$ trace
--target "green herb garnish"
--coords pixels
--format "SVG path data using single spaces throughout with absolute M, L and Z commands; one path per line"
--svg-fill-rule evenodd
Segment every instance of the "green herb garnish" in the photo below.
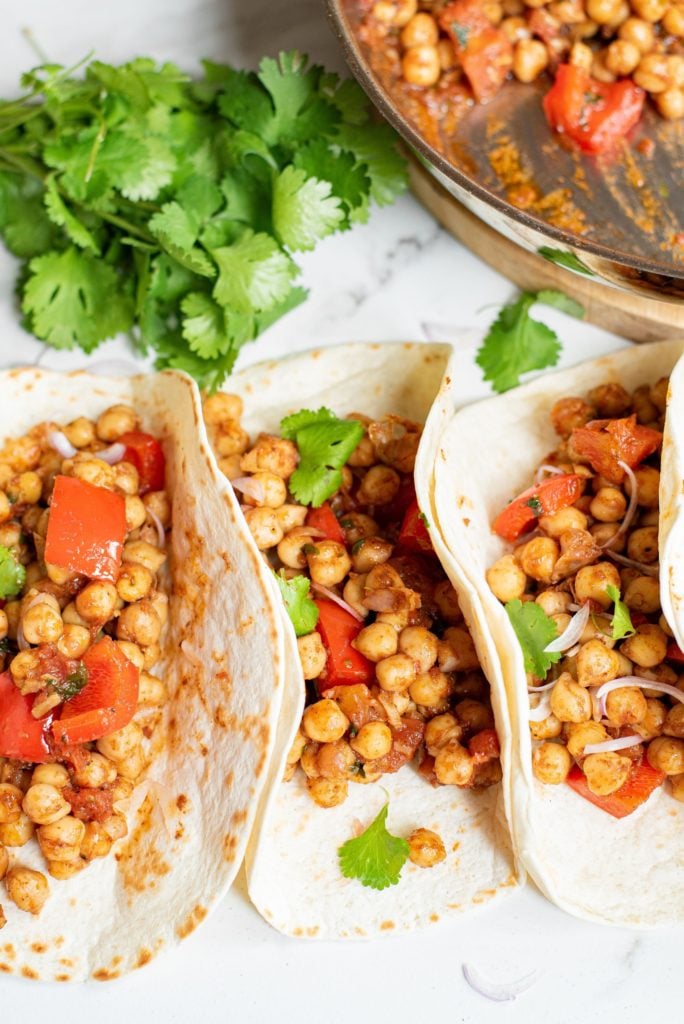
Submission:
M 543 258 L 555 265 L 561 266 L 587 276 L 594 276 L 594 272 L 587 267 L 574 253 L 546 246 L 542 246 L 537 251 Z
M 319 615 L 318 609 L 313 600 L 309 597 L 310 583 L 309 579 L 303 575 L 299 575 L 288 580 L 278 574 L 274 574 L 287 612 L 298 637 L 311 633 L 317 624 Z
M 423 512 L 419 512 L 418 518 L 421 520 L 427 530 L 431 529 L 430 528 L 430 524 L 426 516 Z
M 548 617 L 540 605 L 533 601 L 523 602 L 515 600 L 507 603 L 505 609 L 519 642 L 523 654 L 525 671 L 543 680 L 546 676 L 552 664 L 557 663 L 562 657 L 562 652 L 546 652 L 545 647 L 559 636 L 554 621 Z
M 0 599 L 6 599 L 14 597 L 20 593 L 25 581 L 26 573 L 24 566 L 17 561 L 12 551 L 8 547 L 0 546 Z
M 612 639 L 616 640 L 620 640 L 636 632 L 631 620 L 630 612 L 625 602 L 621 600 L 620 594 L 620 590 L 612 584 L 608 584 L 606 588 L 607 593 L 614 605 L 614 610 L 611 622 L 612 635 Z
M 454 21 L 451 24 L 451 30 L 458 41 L 459 45 L 464 49 L 466 49 L 470 35 L 470 26 Z
M 524 504 L 533 511 L 535 516 L 540 517 L 543 512 L 543 507 L 541 501 L 536 495 L 529 498 Z
M 57 693 L 63 701 L 67 701 L 73 698 L 83 690 L 88 681 L 88 676 L 86 667 L 81 663 L 75 671 L 67 676 L 63 681 L 58 681 L 51 678 L 47 683 L 48 688 Z
M 378 890 L 382 890 L 398 883 L 401 870 L 408 857 L 409 845 L 407 841 L 392 835 L 387 831 L 385 823 L 388 815 L 389 801 L 383 807 L 375 819 L 361 835 L 346 842 L 338 849 L 340 868 L 344 877 L 357 879 L 365 886 Z
M 339 488 L 342 482 L 342 468 L 362 439 L 364 432 L 363 426 L 359 421 L 338 419 L 327 407 L 314 411 L 304 409 L 282 420 L 280 426 L 282 436 L 296 442 L 300 457 L 299 465 L 289 480 L 289 487 L 296 500 L 302 504 L 318 507 Z

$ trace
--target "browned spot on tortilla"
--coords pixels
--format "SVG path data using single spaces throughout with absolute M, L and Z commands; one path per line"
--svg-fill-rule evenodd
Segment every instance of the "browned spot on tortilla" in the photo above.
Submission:
M 219 551 L 219 556 L 223 562 L 227 571 L 229 572 L 232 571 L 232 562 L 227 552 L 223 551 Z
M 54 944 L 56 948 L 60 948 L 64 943 L 65 940 L 63 936 L 59 936 L 54 940 Z
M 154 801 L 149 793 L 137 811 L 137 822 L 121 849 L 116 852 L 115 856 L 119 864 L 123 885 L 130 893 L 143 891 L 156 885 L 156 878 L 168 874 L 172 868 L 163 857 L 149 833 L 151 832 Z
M 209 750 L 207 746 L 203 743 L 200 746 L 200 753 L 202 757 L 207 757 Z
M 238 632 L 242 634 L 246 633 L 254 624 L 254 620 L 252 616 L 248 616 L 239 622 L 238 628 Z
M 140 968 L 144 966 L 152 960 L 153 956 L 152 951 L 148 949 L 143 947 L 139 952 L 135 965 L 136 968 Z
M 214 723 L 220 728 L 227 728 L 229 715 L 223 705 L 219 704 L 216 708 L 214 714 Z
M 231 817 L 231 823 L 236 827 L 238 827 L 246 821 L 248 816 L 248 812 L 246 808 L 233 813 Z
M 457 851 L 460 846 L 460 841 L 455 841 L 452 847 L 453 852 Z
M 207 909 L 198 904 L 183 923 L 176 928 L 176 934 L 181 940 L 192 933 L 205 918 L 207 914 Z
M 506 887 L 510 887 L 515 886 L 519 883 L 515 875 L 516 874 L 511 873 L 505 881 L 501 884 L 500 888 Z
M 460 495 L 457 499 L 456 503 L 458 508 L 462 508 L 465 503 L 465 497 L 464 495 Z
M 235 858 L 236 850 L 238 841 L 238 837 L 231 833 L 227 833 L 223 841 L 223 857 L 228 862 L 232 862 Z
M 471 520 L 468 518 L 464 517 L 463 520 L 464 525 L 467 527 L 470 525 Z
M 184 826 L 180 825 L 174 832 L 174 839 L 178 840 L 182 839 L 185 834 L 185 830 Z
M 101 968 L 94 971 L 91 976 L 95 980 L 103 982 L 105 981 L 114 980 L 120 976 L 120 972 L 110 970 L 107 968 Z
M 11 943 L 8 943 L 3 946 L 3 951 L 8 957 L 12 958 L 16 958 L 16 951 L 14 947 Z
M 70 958 L 59 958 L 59 962 L 62 966 L 69 967 L 73 967 L 75 962 Z
M 435 922 L 439 921 L 439 915 L 433 912 L 430 916 L 430 921 Z
M 445 385 L 448 386 L 451 384 L 451 378 L 447 375 L 445 378 Z
M 396 927 L 394 922 L 390 920 L 386 920 L 381 923 L 380 928 L 382 930 L 391 930 Z
M 455 903 L 451 903 L 447 905 L 447 908 L 453 910 L 457 910 L 461 909 L 461 904 Z
M 298 927 L 293 930 L 293 935 L 296 937 L 301 937 L 305 934 L 302 928 Z
M 54 976 L 54 981 L 59 982 L 68 982 L 72 979 L 70 975 L 61 973 Z
M 4 962 L 0 962 L 0 972 L 7 973 L 12 973 L 13 968 L 8 964 Z
M 41 954 L 46 952 L 48 948 L 46 944 L 38 942 L 31 943 L 31 950 L 38 954 Z
M 26 978 L 34 980 L 39 980 L 39 975 L 35 970 L 25 964 L 21 969 L 21 975 Z
M 360 927 L 356 926 L 354 930 L 357 935 L 362 936 L 362 937 L 367 935 L 366 934 L 365 930 Z
M 188 797 L 184 794 L 179 794 L 176 800 L 176 805 L 179 811 L 184 812 L 188 809 L 190 802 Z
M 234 781 L 234 773 L 231 769 L 226 775 L 225 780 L 225 784 L 227 788 L 232 788 Z
M 318 934 L 319 930 L 319 926 L 314 926 L 307 928 L 307 935 L 310 937 L 314 937 Z

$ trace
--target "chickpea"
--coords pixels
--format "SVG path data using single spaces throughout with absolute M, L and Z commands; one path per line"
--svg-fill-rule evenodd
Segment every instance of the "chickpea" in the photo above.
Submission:
M 648 466 L 642 466 L 635 469 L 634 473 L 637 483 L 637 499 L 640 506 L 650 509 L 657 509 L 659 504 L 660 473 L 656 468 Z M 627 480 L 626 484 L 628 492 L 631 494 L 631 486 Z
M 144 658 L 142 650 L 134 643 L 121 640 L 117 640 L 116 642 L 122 652 L 129 661 L 137 667 L 141 673 L 144 666 Z
M 37 783 L 30 786 L 24 797 L 22 805 L 24 812 L 36 825 L 47 825 L 57 821 L 71 813 L 71 806 L 64 798 L 61 790 L 47 783 Z
M 129 781 L 136 783 L 139 778 L 146 767 L 144 755 L 141 747 L 139 747 L 117 764 L 117 769 L 120 776 Z
M 315 631 L 307 635 L 296 638 L 304 679 L 308 680 L 318 678 L 326 667 L 327 653 L 319 633 Z
M 494 728 L 493 716 L 490 708 L 481 702 L 468 697 L 454 706 L 454 713 L 457 719 L 466 731 L 474 734 L 483 730 Z
M 565 781 L 572 765 L 572 759 L 566 747 L 558 743 L 544 742 L 534 749 L 532 757 L 532 767 L 535 777 L 545 784 L 559 784 Z
M 102 824 L 92 820 L 85 825 L 85 834 L 81 843 L 80 850 L 80 855 L 87 861 L 91 861 L 94 859 L 107 856 L 111 849 L 112 845 L 112 840 Z
M 29 643 L 37 645 L 53 643 L 57 641 L 63 632 L 63 623 L 61 613 L 46 602 L 42 601 L 33 605 L 25 611 L 22 617 L 22 627 L 25 640 Z
M 512 554 L 508 554 L 498 559 L 486 572 L 487 583 L 497 599 L 504 603 L 521 598 L 525 592 L 527 581 L 527 576 Z
M 87 751 L 87 759 L 83 765 L 73 772 L 73 781 L 78 787 L 96 789 L 114 782 L 117 776 L 117 770 L 114 763 L 97 751 Z
M 679 738 L 684 738 L 684 704 L 678 703 L 668 710 L 663 731 L 666 735 Z
M 637 66 L 641 58 L 641 52 L 635 43 L 622 39 L 617 39 L 610 43 L 605 53 L 605 63 L 608 70 L 617 77 L 630 75 Z
M 378 661 L 376 665 L 376 674 L 378 683 L 382 689 L 388 692 L 401 692 L 407 690 L 416 678 L 416 671 L 413 659 L 401 652 Z
M 239 396 L 222 392 L 217 392 L 203 398 L 203 414 L 206 425 L 217 426 L 226 421 L 239 421 L 243 413 L 243 402 Z
M 549 53 L 544 43 L 536 39 L 528 39 L 522 38 L 515 45 L 512 68 L 513 73 L 518 80 L 525 83 L 531 83 L 545 70 L 549 61 Z
M 147 672 L 142 672 L 139 679 L 138 704 L 138 708 L 158 708 L 163 706 L 168 700 L 168 691 L 165 682 L 161 679 Z
M 533 739 L 542 740 L 553 739 L 559 737 L 562 731 L 562 723 L 557 719 L 555 715 L 551 714 L 548 717 L 540 722 L 530 722 L 529 725 L 531 735 Z
M 684 802 L 684 774 L 680 775 L 670 776 L 669 779 L 671 786 L 671 793 L 673 798 L 681 802 Z
M 501 29 L 513 45 L 523 40 L 527 40 L 531 38 L 531 33 L 527 21 L 522 17 L 518 16 L 504 17 L 500 24 Z
M 536 603 L 540 605 L 546 614 L 550 616 L 560 614 L 564 614 L 569 612 L 569 606 L 572 602 L 571 596 L 568 592 L 552 589 L 540 592 L 535 599 Z
M 551 583 L 555 564 L 560 554 L 559 546 L 554 539 L 547 537 L 537 537 L 516 549 L 516 556 L 525 574 L 533 579 L 543 583 Z
M 474 762 L 467 750 L 457 740 L 452 740 L 436 751 L 434 769 L 436 778 L 441 784 L 446 785 L 468 786 L 473 779 L 475 767 Z
M 363 479 L 357 495 L 359 502 L 370 505 L 385 505 L 393 501 L 399 490 L 401 479 L 397 471 L 385 465 L 376 465 L 369 468 Z
M 287 496 L 287 485 L 281 476 L 271 472 L 256 472 L 251 479 L 260 484 L 263 494 L 258 500 L 250 497 L 245 497 L 249 504 L 253 503 L 259 507 L 265 507 L 273 509 L 279 508 L 286 502 Z
M 351 559 L 354 570 L 358 572 L 369 572 L 374 566 L 385 563 L 391 556 L 393 551 L 393 544 L 377 536 L 359 540 L 353 547 Z
M 624 518 L 627 505 L 627 501 L 622 491 L 614 487 L 601 487 L 592 500 L 589 509 L 591 515 L 602 523 L 616 523 Z
M 667 647 L 667 637 L 657 624 L 645 623 L 638 627 L 636 633 L 624 640 L 620 649 L 629 659 L 641 668 L 653 668 L 665 659 Z
M 418 672 L 426 672 L 430 670 L 437 660 L 438 652 L 438 637 L 425 628 L 418 626 L 408 626 L 403 629 L 399 635 L 399 650 L 413 658 Z
M 572 678 L 569 673 L 563 672 L 551 690 L 550 701 L 551 710 L 558 720 L 562 722 L 572 722 L 576 723 L 588 721 L 591 717 L 592 709 L 591 698 L 587 690 Z
M 116 813 L 110 816 L 102 824 L 106 832 L 109 836 L 113 843 L 127 835 L 128 831 L 127 823 L 125 817 L 121 814 Z M 126 780 L 117 780 L 123 782 Z M 131 785 L 131 792 L 133 787 Z
M 363 603 L 365 595 L 366 574 L 357 575 L 352 573 L 345 584 L 343 591 L 343 598 L 356 612 L 364 618 L 368 616 L 369 611 Z
M 458 601 L 458 596 L 453 586 L 449 580 L 444 580 L 435 586 L 434 595 L 434 599 L 439 611 L 440 616 L 446 623 L 456 623 L 462 620 L 463 616 Z
M 417 9 L 417 0 L 379 0 L 374 5 L 372 11 L 374 17 L 379 21 L 384 22 L 395 27 L 402 27 L 406 25 L 416 13 Z
M 320 743 L 333 743 L 343 737 L 349 725 L 349 721 L 334 700 L 323 699 L 307 707 L 304 713 L 302 723 L 302 729 L 308 738 Z
M 0 783 L 0 825 L 18 822 L 21 816 L 22 802 L 24 794 L 18 786 L 8 783 Z
M 396 630 L 389 624 L 377 621 L 363 628 L 352 643 L 353 647 L 371 661 L 378 662 L 397 653 L 398 647 L 398 635 Z
M 31 785 L 46 784 L 56 788 L 61 789 L 70 784 L 70 779 L 68 771 L 64 765 L 56 763 L 36 764 L 31 777 Z
M 608 795 L 621 788 L 628 778 L 632 763 L 629 758 L 612 751 L 587 755 L 582 766 L 590 791 L 597 795 Z
M 145 566 L 138 563 L 128 563 L 123 565 L 116 586 L 116 592 L 121 600 L 128 603 L 134 602 L 148 596 L 152 588 L 154 580 L 153 574 Z
M 418 11 L 404 27 L 399 35 L 402 46 L 406 49 L 417 46 L 423 45 L 436 46 L 439 35 L 438 27 L 434 18 L 429 13 Z
M 669 80 L 667 63 L 664 55 L 659 53 L 645 53 L 633 75 L 634 82 L 648 92 L 654 94 L 664 93 L 668 88 Z M 651 408 L 656 411 L 649 398 L 648 403 Z
M 433 717 L 426 723 L 424 737 L 425 746 L 429 754 L 435 756 L 436 752 L 449 742 L 461 740 L 464 732 L 463 726 L 452 713 L 447 712 Z
M 421 707 L 434 708 L 439 708 L 446 704 L 450 691 L 450 684 L 449 679 L 440 669 L 433 667 L 426 672 L 420 673 L 409 688 L 409 694 L 412 700 Z
M 144 524 L 146 519 L 146 513 L 145 506 L 140 496 L 124 495 L 126 526 L 128 532 L 136 530 Z
M 34 505 L 39 502 L 42 495 L 42 478 L 35 472 L 29 471 L 20 474 L 9 483 L 7 489 L 8 494 L 15 504 L 21 505 L 25 504 Z
M 620 670 L 620 662 L 618 652 L 609 648 L 598 639 L 594 638 L 582 645 L 576 659 L 577 671 L 577 680 L 583 687 L 598 686 L 618 677 Z
M 653 698 L 646 698 L 647 709 L 646 714 L 640 723 L 635 727 L 635 731 L 646 740 L 653 739 L 662 734 L 666 720 L 667 710 L 661 701 Z
M 647 750 L 647 758 L 652 767 L 669 775 L 676 775 L 684 773 L 684 740 L 667 736 L 663 736 L 653 739 L 649 744 Z
M 350 739 L 350 747 L 361 757 L 367 761 L 376 760 L 388 754 L 392 747 L 393 738 L 391 728 L 383 721 L 371 721 L 361 726 L 356 736 Z
M 356 762 L 356 756 L 349 744 L 344 740 L 340 739 L 332 743 L 325 743 L 320 746 L 317 754 L 316 761 L 319 776 L 326 779 L 348 778 Z
M 580 568 L 575 576 L 575 594 L 578 602 L 583 603 L 588 600 L 593 600 L 607 610 L 613 602 L 607 592 L 607 588 L 610 584 L 620 590 L 621 582 L 619 571 L 612 562 L 599 562 L 598 563 Z
M 37 838 L 43 854 L 47 860 L 60 861 L 67 861 L 75 859 L 79 854 L 81 842 L 85 834 L 85 826 L 83 822 L 71 815 L 67 815 L 50 824 L 42 825 L 37 829 Z
M 586 530 L 588 522 L 587 517 L 582 511 L 575 506 L 570 506 L 550 515 L 540 516 L 539 523 L 540 529 L 549 536 L 558 540 L 563 534 L 575 529 Z
M 94 581 L 87 584 L 75 599 L 76 610 L 81 618 L 88 623 L 103 623 L 109 620 L 114 613 L 117 603 L 117 587 L 109 581 Z M 126 572 L 128 568 L 124 567 L 122 571 Z
M 240 465 L 242 472 L 247 473 L 268 472 L 273 473 L 287 480 L 297 467 L 299 456 L 296 445 L 292 441 L 269 435 L 261 434 L 253 448 L 242 457 Z
M 122 608 L 122 610 L 117 620 L 116 631 L 117 638 L 135 643 L 142 647 L 157 643 L 161 634 L 162 625 L 158 615 L 147 598 Z
M 567 733 L 566 744 L 568 750 L 573 757 L 578 760 L 583 756 L 585 747 L 591 744 L 603 742 L 609 739 L 607 731 L 601 723 L 593 721 L 578 723 L 572 723 L 566 726 Z
M 63 428 L 64 433 L 72 445 L 77 448 L 85 448 L 95 443 L 95 427 L 92 421 L 84 417 L 78 417 Z
M 319 749 L 319 744 L 308 742 L 301 752 L 300 759 L 301 766 L 307 778 L 315 778 L 319 777 L 319 772 L 317 760 Z
M 662 18 L 662 25 L 666 32 L 670 35 L 680 38 L 684 37 L 684 5 L 680 3 L 671 6 L 666 10 Z M 661 410 L 664 411 L 664 404 Z
M 660 611 L 660 596 L 659 583 L 656 578 L 647 576 L 639 576 L 629 582 L 625 590 L 623 599 L 629 609 L 649 615 Z
M 132 721 L 124 727 L 98 740 L 96 746 L 98 751 L 110 760 L 118 764 L 140 748 L 143 736 L 142 730 L 136 722 Z
M 129 406 L 121 404 L 109 407 L 101 414 L 96 423 L 95 429 L 99 439 L 108 443 L 116 441 L 123 434 L 137 429 L 139 421 L 134 409 Z
M 606 700 L 606 714 L 611 723 L 619 726 L 626 725 L 634 725 L 639 723 L 645 718 L 648 709 L 645 696 L 638 688 L 621 687 L 608 694 Z
M 330 587 L 342 582 L 351 568 L 351 561 L 344 545 L 336 541 L 324 539 L 316 542 L 306 554 L 310 574 L 312 581 L 326 587 Z
M 277 546 L 277 555 L 286 567 L 294 569 L 301 569 L 307 566 L 307 558 L 304 548 L 308 546 L 313 546 L 313 541 L 311 535 L 306 527 L 295 527 L 283 536 Z
M 22 811 L 17 820 L 0 825 L 0 844 L 10 847 L 20 847 L 26 844 L 33 836 L 35 829 L 34 824 L 26 814 Z
M 97 458 L 93 455 L 89 456 L 84 453 L 79 453 L 71 465 L 66 460 L 63 467 L 65 473 L 92 485 L 111 490 L 114 486 L 115 480 L 115 469 L 105 461 Z
M 8 895 L 18 908 L 35 916 L 39 915 L 49 895 L 49 885 L 44 875 L 40 872 L 19 866 L 14 866 L 6 873 L 5 882 Z
M 72 659 L 81 659 L 90 645 L 90 633 L 87 628 L 73 624 L 64 624 L 61 637 L 57 641 L 56 645 L 58 650 L 64 657 Z
M 269 508 L 256 508 L 245 511 L 245 517 L 248 527 L 257 546 L 261 550 L 266 550 L 279 544 L 283 538 L 283 531 L 275 511 Z
M 126 461 L 121 461 L 114 466 L 114 484 L 115 488 L 125 495 L 134 496 L 138 494 L 140 483 L 138 471 L 136 467 L 131 463 Z
M 648 526 L 633 530 L 628 539 L 627 546 L 627 552 L 630 558 L 636 561 L 649 564 L 657 561 L 658 557 L 658 530 L 656 526 Z
M 440 58 L 436 46 L 432 45 L 419 45 L 407 50 L 401 59 L 402 74 L 406 82 L 412 85 L 427 87 L 435 85 L 439 79 L 441 72 Z
M 143 565 L 153 574 L 158 573 L 167 558 L 167 553 L 154 545 L 142 540 L 128 541 L 124 546 L 123 553 L 123 563 L 135 563 Z
M 585 5 L 587 14 L 590 19 L 600 25 L 608 25 L 612 23 L 618 15 L 620 8 L 620 0 L 588 0 Z
M 440 836 L 433 831 L 423 828 L 418 828 L 411 833 L 408 838 L 409 850 L 409 859 L 419 867 L 430 868 L 446 859 L 446 849 Z
M 439 38 L 437 45 L 437 49 L 441 71 L 448 71 L 454 69 L 457 64 L 457 56 L 453 45 L 450 40 L 443 38 Z
M 237 422 L 227 421 L 222 423 L 215 441 L 215 449 L 220 458 L 218 463 L 222 466 L 224 460 L 231 459 L 231 466 L 235 466 L 236 456 L 238 457 L 240 469 L 239 475 L 244 475 L 241 467 L 242 459 L 246 450 L 249 446 L 250 440 L 249 435 Z
M 630 17 L 620 25 L 618 31 L 618 35 L 620 39 L 633 43 L 639 50 L 642 55 L 650 52 L 653 48 L 655 42 L 653 28 L 649 22 L 637 17 Z
M 348 781 L 343 778 L 318 778 L 307 778 L 307 788 L 314 802 L 320 807 L 327 808 L 336 806 L 344 802 L 348 794 Z
M 668 120 L 678 120 L 684 117 L 684 90 L 677 88 L 669 88 L 658 94 L 655 98 L 656 105 L 661 116 Z

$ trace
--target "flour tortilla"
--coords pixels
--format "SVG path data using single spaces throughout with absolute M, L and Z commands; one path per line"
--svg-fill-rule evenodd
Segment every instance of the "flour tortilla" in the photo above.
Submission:
M 433 488 L 437 526 L 450 555 L 451 572 L 476 592 L 490 628 L 480 634 L 504 678 L 508 696 L 513 743 L 510 762 L 512 835 L 516 852 L 540 889 L 558 906 L 580 917 L 613 924 L 643 926 L 679 921 L 684 917 L 684 808 L 661 787 L 645 804 L 623 820 L 614 819 L 575 794 L 568 786 L 542 785 L 532 775 L 526 680 L 521 650 L 504 609 L 486 584 L 485 571 L 510 547 L 491 532 L 491 521 L 512 497 L 530 485 L 538 466 L 558 442 L 548 414 L 556 399 L 567 396 L 585 396 L 590 388 L 614 380 L 630 390 L 670 373 L 682 351 L 682 344 L 674 341 L 631 348 L 540 379 L 508 394 L 453 412 L 453 397 L 441 396 L 441 436 L 435 446 Z M 661 550 L 663 609 L 678 616 L 669 620 L 679 636 L 684 632 L 681 607 L 668 587 L 668 567 L 675 551 L 682 558 L 681 534 L 682 430 L 671 407 L 663 458 L 661 512 L 666 538 Z M 672 395 L 681 394 L 682 366 L 673 377 Z M 677 495 L 680 506 L 672 508 Z
M 277 929 L 291 936 L 314 938 L 348 938 L 373 937 L 414 930 L 512 891 L 518 879 L 508 843 L 502 808 L 502 785 L 478 792 L 448 787 L 431 788 L 411 765 L 370 785 L 349 784 L 349 798 L 340 806 L 324 810 L 313 803 L 300 770 L 290 782 L 282 783 L 285 760 L 301 720 L 304 703 L 304 685 L 292 626 L 282 611 L 288 636 L 286 693 L 272 768 L 272 785 L 260 808 L 259 823 L 245 857 L 249 894 L 260 913 Z M 333 347 L 250 368 L 226 381 L 225 391 L 242 395 L 245 409 L 242 423 L 253 437 L 260 431 L 278 432 L 281 417 L 300 409 L 327 406 L 341 416 L 354 410 L 376 417 L 392 412 L 423 423 L 442 381 L 450 350 L 448 346 L 422 344 L 359 344 Z M 356 823 L 370 824 L 390 794 L 389 828 L 394 834 L 406 836 L 416 827 L 433 828 L 445 840 L 447 860 L 428 871 L 406 862 L 399 884 L 381 892 L 365 888 L 357 881 L 341 877 L 337 849 L 354 834 Z M 497 728 L 503 738 L 509 732 L 505 704 L 497 706 Z M 416 473 L 420 501 L 426 491 Z
M 0 899 L 9 921 L 0 934 L 0 971 L 49 980 L 111 979 L 145 963 L 192 932 L 229 887 L 240 865 L 265 780 L 283 691 L 284 643 L 265 566 L 254 550 L 232 489 L 215 465 L 202 421 L 199 394 L 189 377 L 176 372 L 117 379 L 25 369 L 1 373 L 0 439 L 18 435 L 44 419 L 64 423 L 82 414 L 94 418 L 112 403 L 131 403 L 142 416 L 142 427 L 161 439 L 167 460 L 167 487 L 173 501 L 173 527 L 170 534 L 171 592 L 169 624 L 163 640 L 163 660 L 152 670 L 166 681 L 171 697 L 156 731 L 149 778 L 138 787 L 128 810 L 129 834 L 109 854 L 66 882 L 49 878 L 51 895 L 37 919 L 18 910 L 0 885 Z M 46 870 L 35 841 L 10 853 L 12 862 Z M 192 661 L 179 649 L 184 640 Z

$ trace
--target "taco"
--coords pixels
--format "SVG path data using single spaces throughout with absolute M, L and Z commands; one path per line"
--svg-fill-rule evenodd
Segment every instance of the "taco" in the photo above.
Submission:
M 475 590 L 490 628 L 484 638 L 507 686 L 513 741 L 511 828 L 516 852 L 538 886 L 558 906 L 581 917 L 616 924 L 641 926 L 681 920 L 684 901 L 684 692 L 681 686 L 683 621 L 671 565 L 680 564 L 681 495 L 676 387 L 665 426 L 668 378 L 683 349 L 678 342 L 627 349 L 539 380 L 510 393 L 454 412 L 448 395 L 443 396 L 433 484 L 436 525 L 449 552 L 453 572 Z
M 504 815 L 509 728 L 505 703 L 490 689 L 478 657 L 477 624 L 471 636 L 452 584 L 432 551 L 430 519 L 421 514 L 427 491 L 415 468 L 426 460 L 417 454 L 423 423 L 441 385 L 450 349 L 438 344 L 343 345 L 256 366 L 231 377 L 222 392 L 205 400 L 205 416 L 220 463 L 241 498 L 246 521 L 280 591 L 288 646 L 286 691 L 269 787 L 246 858 L 249 894 L 259 912 L 278 930 L 294 936 L 325 938 L 367 937 L 411 930 L 511 892 L 519 878 L 508 844 Z M 383 851 L 370 865 L 365 857 L 373 840 Z
M 0 877 L 1 970 L 48 980 L 110 979 L 143 964 L 193 931 L 231 883 L 240 864 L 265 778 L 282 692 L 282 643 L 265 568 L 254 554 L 238 505 L 213 459 L 203 430 L 198 391 L 187 376 L 173 372 L 118 380 L 24 369 L 2 373 L 0 421 L 0 627 L 3 670 L 0 674 Z

